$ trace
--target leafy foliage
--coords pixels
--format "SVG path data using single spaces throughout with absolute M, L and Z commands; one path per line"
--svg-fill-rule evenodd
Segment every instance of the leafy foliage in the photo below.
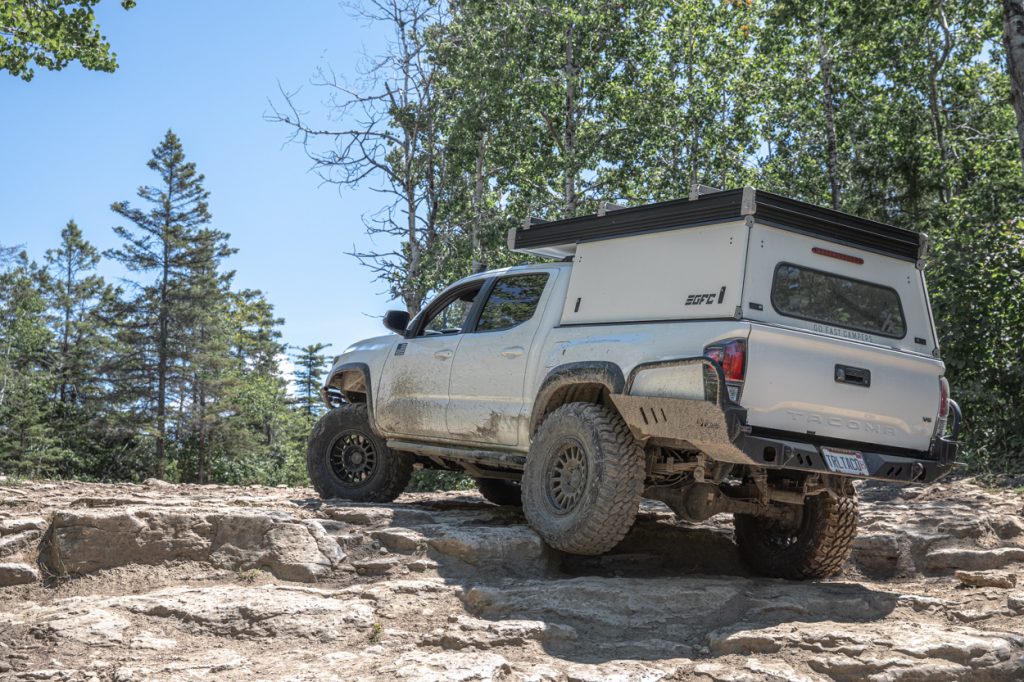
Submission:
M 474 490 L 476 486 L 474 479 L 459 472 L 428 469 L 419 469 L 414 471 L 409 484 L 405 489 L 409 492 L 428 492 L 458 490 Z
M 116 57 L 95 21 L 94 9 L 100 0 L 48 0 L 44 2 L 29 0 L 8 0 L 0 4 L 0 69 L 29 82 L 34 76 L 33 65 L 50 70 L 60 70 L 76 60 L 86 69 L 113 72 L 117 67 Z M 134 0 L 122 0 L 120 4 L 127 11 L 137 4 Z

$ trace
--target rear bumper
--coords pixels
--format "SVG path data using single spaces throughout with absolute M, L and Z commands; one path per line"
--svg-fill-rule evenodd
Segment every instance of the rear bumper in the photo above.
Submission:
M 930 483 L 945 475 L 954 464 L 960 443 L 949 439 L 935 439 L 929 451 L 920 453 L 919 457 L 889 453 L 875 444 L 846 444 L 844 449 L 853 449 L 861 454 L 868 472 L 867 476 L 832 471 L 827 465 L 821 445 L 800 441 L 798 434 L 793 434 L 794 440 L 743 435 L 735 442 L 736 447 L 746 453 L 755 464 L 769 468 L 813 472 L 857 478 L 874 479 L 902 482 Z
M 877 444 L 823 440 L 805 434 L 782 432 L 759 432 L 746 425 L 746 410 L 729 400 L 725 391 L 712 392 L 706 400 L 630 395 L 635 369 L 623 394 L 611 395 L 612 400 L 634 434 L 639 438 L 675 447 L 686 447 L 699 450 L 715 461 L 780 470 L 790 470 L 866 479 L 927 483 L 934 481 L 948 472 L 955 462 L 959 449 L 957 438 L 961 421 L 960 408 L 950 400 L 953 424 L 949 437 L 936 437 L 927 451 L 891 450 Z M 835 471 L 829 467 L 823 448 L 854 450 L 862 457 L 867 474 Z M 716 363 L 694 358 L 675 362 L 701 364 L 724 380 Z
M 823 451 L 827 444 L 810 442 L 799 434 L 775 434 L 763 436 L 752 433 L 743 433 L 734 440 L 734 444 L 760 466 L 862 478 L 906 482 L 930 483 L 940 478 L 948 472 L 955 463 L 960 445 L 957 439 L 962 418 L 960 408 L 954 401 L 950 401 L 950 408 L 953 418 L 953 426 L 950 436 L 933 439 L 930 450 L 917 453 L 905 452 L 893 453 L 876 444 L 860 443 L 843 443 L 839 447 L 855 450 L 861 454 L 868 472 L 866 476 L 833 472 L 828 466 Z

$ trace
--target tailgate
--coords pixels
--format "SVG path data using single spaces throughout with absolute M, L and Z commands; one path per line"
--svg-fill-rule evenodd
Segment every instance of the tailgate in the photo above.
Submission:
M 928 357 L 820 335 L 812 332 L 753 323 L 748 342 L 748 361 L 741 403 L 748 410 L 748 422 L 751 426 L 923 451 L 928 449 L 935 425 L 940 397 L 939 377 L 945 372 L 941 361 Z

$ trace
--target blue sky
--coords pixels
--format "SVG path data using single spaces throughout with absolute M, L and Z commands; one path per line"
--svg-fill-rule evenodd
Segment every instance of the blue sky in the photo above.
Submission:
M 116 0 L 103 0 L 96 13 L 101 27 L 119 57 L 120 69 L 113 74 L 89 72 L 74 64 L 60 72 L 39 71 L 29 84 L 0 71 L 0 245 L 22 245 L 39 262 L 47 248 L 56 247 L 63 224 L 73 217 L 91 242 L 102 250 L 117 244 L 111 229 L 119 220 L 108 208 L 114 200 L 135 200 L 136 187 L 156 180 L 144 164 L 169 127 L 181 137 L 187 155 L 205 175 L 215 227 L 231 233 L 231 244 L 240 250 L 227 264 L 237 271 L 235 286 L 261 289 L 285 320 L 284 339 L 288 344 L 333 343 L 329 353 L 337 353 L 354 340 L 385 332 L 378 318 L 391 306 L 384 286 L 345 252 L 371 246 L 359 217 L 379 207 L 380 197 L 367 187 L 339 192 L 336 186 L 321 186 L 300 146 L 286 144 L 288 129 L 264 120 L 269 97 L 279 101 L 278 82 L 288 91 L 304 86 L 298 97 L 306 110 L 319 111 L 322 94 L 307 84 L 316 66 L 329 64 L 339 73 L 354 79 L 362 55 L 382 50 L 381 29 L 355 19 L 335 0 L 306 0 L 301 3 L 256 3 L 233 0 L 141 0 L 137 8 L 125 13 Z M 100 272 L 113 280 L 123 274 L 116 264 L 105 262 Z

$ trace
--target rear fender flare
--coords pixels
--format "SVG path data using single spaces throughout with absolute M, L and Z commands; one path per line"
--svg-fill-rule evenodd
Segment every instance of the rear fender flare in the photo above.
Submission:
M 613 362 L 594 361 L 569 363 L 553 368 L 545 377 L 537 394 L 530 419 L 530 435 L 534 434 L 545 416 L 550 411 L 546 408 L 558 391 L 572 385 L 583 384 L 601 384 L 612 394 L 622 393 L 625 385 L 625 377 L 620 367 Z

